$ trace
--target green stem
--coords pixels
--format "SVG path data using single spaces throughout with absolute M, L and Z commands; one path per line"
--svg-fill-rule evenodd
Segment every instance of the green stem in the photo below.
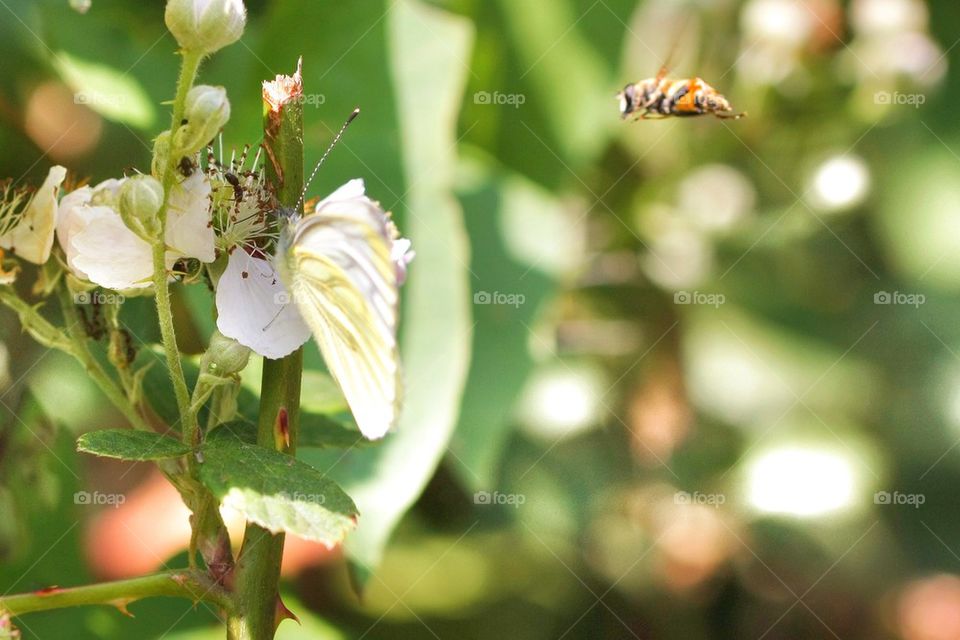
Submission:
M 271 640 L 285 610 L 279 600 L 279 582 L 284 539 L 284 534 L 273 534 L 253 523 L 247 523 L 237 563 L 235 587 L 239 613 L 228 620 L 228 637 L 232 640 Z M 280 450 L 290 455 L 295 453 L 299 422 L 299 411 L 303 356 L 302 348 L 280 360 L 264 359 L 257 437 L 258 445 Z M 303 186 L 303 123 L 298 72 L 296 86 L 278 112 L 267 108 L 265 122 L 265 144 L 268 148 L 267 173 L 281 206 L 297 207 Z M 278 425 L 285 422 L 285 434 L 278 433 Z
M 83 319 L 73 300 L 71 293 L 65 284 L 58 287 L 58 293 L 63 314 L 66 325 L 66 332 L 72 346 L 70 353 L 82 364 L 88 374 L 117 409 L 121 411 L 135 429 L 147 431 L 154 431 L 131 403 L 129 398 L 94 357 L 87 346 L 87 338 L 84 328 Z
M 209 602 L 229 611 L 233 609 L 233 602 L 229 593 L 200 572 L 188 571 L 170 571 L 147 576 L 98 584 L 13 595 L 0 597 L 0 612 L 16 616 L 32 612 L 86 605 L 105 605 L 114 606 L 125 612 L 127 604 L 144 598 L 160 596 L 180 597 L 192 600 Z
M 168 368 L 175 394 L 181 421 L 184 441 L 194 447 L 198 442 L 199 437 L 197 421 L 190 410 L 190 395 L 183 371 L 180 354 L 175 334 L 169 287 L 167 282 L 165 228 L 167 213 L 167 203 L 174 183 L 177 159 L 171 149 L 162 178 L 165 200 L 159 214 L 160 237 L 156 239 L 153 245 L 153 277 L 158 318 Z M 194 82 L 203 56 L 199 52 L 183 51 L 183 57 L 172 114 L 171 139 L 183 120 L 187 95 Z

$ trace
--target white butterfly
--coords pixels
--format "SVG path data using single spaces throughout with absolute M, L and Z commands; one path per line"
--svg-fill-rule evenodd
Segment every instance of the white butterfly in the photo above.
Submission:
M 292 300 L 317 341 L 329 369 L 343 391 L 360 429 L 369 438 L 381 438 L 396 421 L 401 395 L 401 379 L 397 338 L 399 288 L 408 260 L 408 241 L 400 241 L 394 226 L 380 206 L 365 196 L 363 180 L 355 179 L 344 185 L 319 203 L 311 213 L 289 221 L 281 234 L 277 252 L 277 262 L 282 279 L 291 293 Z
M 401 377 L 397 338 L 399 288 L 412 255 L 408 239 L 399 238 L 393 223 L 380 206 L 365 195 L 363 181 L 358 179 L 349 182 L 318 203 L 310 213 L 302 216 L 285 213 L 273 263 L 235 249 L 217 287 L 218 327 L 221 332 L 269 358 L 281 358 L 299 347 L 313 333 L 332 376 L 336 379 L 365 438 L 381 438 L 396 421 L 401 398 Z

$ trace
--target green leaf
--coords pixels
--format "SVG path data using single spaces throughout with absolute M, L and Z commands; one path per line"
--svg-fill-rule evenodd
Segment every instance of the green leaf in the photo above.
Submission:
M 533 366 L 529 345 L 530 331 L 541 303 L 554 291 L 556 279 L 570 272 L 569 261 L 579 255 L 571 235 L 578 236 L 579 228 L 560 202 L 519 175 L 511 173 L 502 177 L 489 167 L 490 161 L 466 159 L 461 163 L 460 190 L 472 249 L 475 299 L 482 301 L 496 294 L 502 303 L 473 305 L 475 328 L 472 361 L 459 423 L 451 444 L 452 456 L 447 460 L 464 485 L 475 491 L 494 486 L 503 454 L 514 424 L 512 409 Z M 538 246 L 526 246 L 526 239 L 532 239 Z
M 77 450 L 97 456 L 139 461 L 154 460 L 176 457 L 190 453 L 190 447 L 178 440 L 162 434 L 124 429 L 109 429 L 89 432 L 79 437 L 77 441 Z
M 147 129 L 153 126 L 156 116 L 153 104 L 134 76 L 100 63 L 95 63 L 82 60 L 65 52 L 59 52 L 53 59 L 54 66 L 64 81 L 75 93 L 74 98 L 76 102 L 85 105 L 109 119 L 143 129 Z
M 311 466 L 279 452 L 243 442 L 224 433 L 219 437 L 210 437 L 202 447 L 201 480 L 225 505 L 238 511 L 247 519 L 275 533 L 282 531 L 332 547 L 342 541 L 348 532 L 356 527 L 357 509 L 350 497 L 332 480 Z
M 468 245 L 461 208 L 452 194 L 455 165 L 456 122 L 465 83 L 473 32 L 468 21 L 414 0 L 399 0 L 389 11 L 387 35 L 400 124 L 401 144 L 409 193 L 404 200 L 402 232 L 412 239 L 417 255 L 404 291 L 401 345 L 406 383 L 404 405 L 395 434 L 380 446 L 350 453 L 338 464 L 336 456 L 313 450 L 303 455 L 338 478 L 356 499 L 364 516 L 357 531 L 347 540 L 346 547 L 355 583 L 362 587 L 378 565 L 391 532 L 422 491 L 445 452 L 457 418 L 468 366 L 471 335 Z

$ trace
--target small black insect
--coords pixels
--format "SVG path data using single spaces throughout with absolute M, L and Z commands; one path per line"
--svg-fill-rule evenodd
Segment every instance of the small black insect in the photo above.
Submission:
M 233 187 L 235 200 L 239 202 L 243 199 L 244 191 L 239 179 L 236 174 L 229 172 L 225 172 L 224 177 L 228 183 Z
M 192 176 L 197 167 L 195 163 L 190 157 L 185 156 L 181 158 L 178 166 L 181 174 L 185 177 L 189 177 Z

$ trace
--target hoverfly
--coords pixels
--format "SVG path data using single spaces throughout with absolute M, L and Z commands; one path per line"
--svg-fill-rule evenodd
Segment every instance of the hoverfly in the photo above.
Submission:
M 672 116 L 680 117 L 706 115 L 712 115 L 721 119 L 738 119 L 748 115 L 744 113 L 735 113 L 728 99 L 699 77 L 684 79 L 667 78 L 667 68 L 663 66 L 656 77 L 629 84 L 617 95 L 620 105 L 621 118 L 625 119 L 633 114 L 637 114 L 636 119 L 660 119 Z

